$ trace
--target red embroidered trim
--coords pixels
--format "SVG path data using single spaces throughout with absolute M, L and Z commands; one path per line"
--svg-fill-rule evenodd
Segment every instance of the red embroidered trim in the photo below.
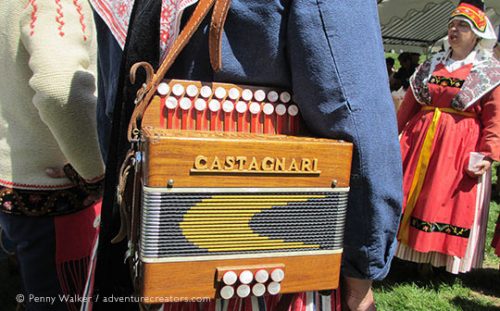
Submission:
M 30 36 L 33 36 L 34 34 L 35 25 L 37 18 L 38 7 L 36 1 L 37 0 L 30 0 L 28 4 L 30 4 L 32 7 L 31 17 L 30 28 Z
M 1 179 L 0 180 L 0 185 L 2 186 L 19 188 L 28 189 L 45 189 L 49 190 L 54 189 L 65 189 L 70 188 L 75 186 L 73 184 L 55 185 L 42 185 L 22 184 L 13 182 Z
M 55 0 L 56 6 L 57 6 L 56 13 L 57 11 L 56 22 L 60 25 L 58 26 L 59 34 L 62 38 L 64 35 L 64 31 L 63 33 L 62 29 L 65 23 L 63 19 L 64 18 L 63 9 L 62 5 L 61 0 Z
M 87 37 L 86 33 L 86 29 L 87 27 L 85 23 L 85 18 L 84 16 L 82 7 L 78 0 L 73 0 L 73 4 L 74 4 L 78 13 L 80 17 L 79 20 L 82 28 L 83 36 L 84 41 L 86 41 L 88 37 Z

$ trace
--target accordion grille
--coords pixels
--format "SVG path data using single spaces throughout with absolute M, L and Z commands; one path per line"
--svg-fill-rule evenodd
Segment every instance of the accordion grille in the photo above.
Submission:
M 299 253 L 319 251 L 331 251 L 341 249 L 342 244 L 348 193 L 348 189 L 331 189 L 315 191 L 294 191 L 290 189 L 254 189 L 248 192 L 241 191 L 237 192 L 226 191 L 219 189 L 200 193 L 198 189 L 185 189 L 181 192 L 174 192 L 150 188 L 143 191 L 142 219 L 141 226 L 140 254 L 143 259 L 167 259 L 174 262 L 176 257 L 183 260 L 190 257 L 197 257 L 258 254 L 265 253 Z

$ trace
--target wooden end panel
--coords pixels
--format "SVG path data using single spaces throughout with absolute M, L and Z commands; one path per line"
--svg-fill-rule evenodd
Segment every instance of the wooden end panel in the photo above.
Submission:
M 332 181 L 336 181 L 336 187 L 348 187 L 350 174 L 352 151 L 352 144 L 333 140 L 302 138 L 296 137 L 287 140 L 285 135 L 282 139 L 254 139 L 250 137 L 234 138 L 225 138 L 221 133 L 220 137 L 211 135 L 204 137 L 164 137 L 160 135 L 152 136 L 146 143 L 145 184 L 150 187 L 165 187 L 168 180 L 174 180 L 174 187 L 277 187 L 281 188 L 290 187 L 331 187 Z
M 338 287 L 341 257 L 340 253 L 339 254 L 308 256 L 298 256 L 229 260 L 221 260 L 190 262 L 164 263 L 143 263 L 141 269 L 143 281 L 140 296 L 147 297 L 164 297 L 215 298 L 220 285 L 217 279 L 217 269 L 234 266 L 241 267 L 247 265 L 253 269 L 259 266 L 266 267 L 266 265 L 284 265 L 285 277 L 281 284 L 281 293 L 290 293 L 306 291 L 334 289 Z
M 147 109 L 145 110 L 142 121 L 142 125 L 143 127 L 148 126 L 161 128 L 162 126 L 161 120 L 163 113 L 163 106 L 161 103 L 161 98 L 158 96 L 154 96 L 149 105 Z

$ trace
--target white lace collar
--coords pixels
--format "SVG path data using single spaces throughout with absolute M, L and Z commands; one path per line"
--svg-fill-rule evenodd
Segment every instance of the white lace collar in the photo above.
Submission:
M 472 64 L 476 61 L 476 57 L 478 52 L 474 49 L 465 59 L 459 60 L 455 60 L 450 57 L 451 53 L 449 54 L 444 63 L 446 69 L 450 72 L 454 71 L 460 68 L 465 65 Z

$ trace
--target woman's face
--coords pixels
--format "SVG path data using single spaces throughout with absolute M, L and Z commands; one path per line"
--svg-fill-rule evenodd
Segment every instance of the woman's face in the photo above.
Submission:
M 471 50 L 473 49 L 477 41 L 477 37 L 472 30 L 469 24 L 465 21 L 457 19 L 452 19 L 448 25 L 448 41 L 451 47 L 455 49 L 460 48 L 460 49 Z

